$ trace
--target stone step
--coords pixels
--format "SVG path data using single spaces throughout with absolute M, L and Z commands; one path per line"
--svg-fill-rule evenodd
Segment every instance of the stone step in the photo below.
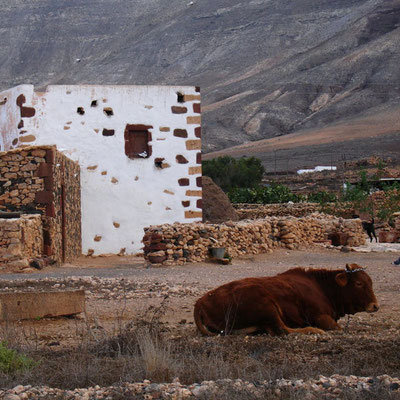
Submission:
M 52 317 L 79 314 L 85 311 L 85 294 L 84 290 L 66 290 L 62 291 L 26 292 L 0 293 L 0 320 L 7 321 L 13 321 L 27 319 L 37 319 L 45 317 Z

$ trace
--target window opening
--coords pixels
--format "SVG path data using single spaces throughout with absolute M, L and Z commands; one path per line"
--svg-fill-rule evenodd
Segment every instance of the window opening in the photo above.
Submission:
M 141 158 L 149 158 L 152 153 L 152 146 L 148 144 L 152 141 L 151 132 L 148 130 L 153 128 L 152 126 L 140 125 L 127 125 L 125 129 L 124 135 L 125 143 L 125 153 L 130 159 Z
M 178 92 L 177 93 L 177 101 L 178 103 L 182 103 L 186 102 L 184 100 L 184 95 L 182 93 Z

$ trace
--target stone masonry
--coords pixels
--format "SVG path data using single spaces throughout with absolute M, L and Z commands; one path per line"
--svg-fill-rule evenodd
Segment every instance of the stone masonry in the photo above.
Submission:
M 43 247 L 43 240 L 42 221 L 40 215 L 22 215 L 21 218 L 5 219 L 0 219 L 0 265 L 6 265 L 14 267 L 26 267 L 29 263 L 29 259 L 42 256 Z
M 220 225 L 196 223 L 188 224 L 179 224 L 152 226 L 145 229 L 145 234 L 143 238 L 145 258 L 153 263 L 162 263 L 166 265 L 181 264 L 185 262 L 198 262 L 205 261 L 209 256 L 209 247 L 225 247 L 229 255 L 233 257 L 245 254 L 256 254 L 270 252 L 277 248 L 283 247 L 289 249 L 293 249 L 327 241 L 330 233 L 339 231 L 348 234 L 348 246 L 355 246 L 364 244 L 365 238 L 361 223 L 359 219 L 346 220 L 341 218 L 316 213 L 309 216 L 300 218 L 290 217 L 268 217 L 264 219 L 249 221 L 229 222 Z
M 28 214 L 40 214 L 42 227 L 40 228 L 42 248 L 40 252 L 34 251 L 35 256 L 44 255 L 51 257 L 54 261 L 61 262 L 69 261 L 81 254 L 81 227 L 80 192 L 80 171 L 79 166 L 64 155 L 58 152 L 55 146 L 33 146 L 20 148 L 0 153 L 0 211 L 16 211 Z M 4 250 L 5 244 L 1 246 Z M 28 257 L 28 253 L 24 258 Z

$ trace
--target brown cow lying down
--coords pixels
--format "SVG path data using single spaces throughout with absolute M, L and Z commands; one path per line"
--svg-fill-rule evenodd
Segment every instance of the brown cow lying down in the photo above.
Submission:
M 196 302 L 194 310 L 194 319 L 199 330 L 206 335 L 264 332 L 274 335 L 293 333 L 323 333 L 327 330 L 340 330 L 337 320 L 347 314 L 353 314 L 364 311 L 369 312 L 375 312 L 380 308 L 373 291 L 371 277 L 357 264 L 346 265 L 346 270 L 310 269 L 294 268 L 273 277 L 250 278 L 234 281 L 219 287 L 207 293 Z

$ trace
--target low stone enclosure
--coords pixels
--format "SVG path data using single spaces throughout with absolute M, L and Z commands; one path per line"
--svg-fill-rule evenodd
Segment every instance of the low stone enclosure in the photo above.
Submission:
M 270 252 L 277 248 L 296 249 L 300 247 L 321 243 L 328 243 L 328 235 L 337 232 L 345 234 L 348 246 L 357 246 L 365 243 L 365 234 L 359 219 L 344 219 L 318 213 L 314 213 L 309 216 L 298 218 L 288 216 L 282 217 L 267 217 L 263 219 L 228 222 L 224 224 L 206 224 L 202 223 L 182 224 L 167 224 L 145 228 L 145 234 L 143 238 L 145 258 L 152 263 L 160 263 L 167 265 L 182 264 L 186 262 L 200 262 L 209 259 L 209 249 L 213 247 L 224 247 L 229 255 L 233 257 L 245 254 L 256 254 Z
M 0 152 L 0 264 L 23 268 L 29 264 L 29 260 L 36 257 L 48 256 L 57 263 L 69 261 L 81 254 L 81 216 L 80 193 L 80 169 L 78 165 L 59 152 L 55 146 L 34 146 L 15 149 L 7 152 Z
M 323 213 L 323 207 L 317 203 L 284 203 L 282 204 L 234 204 L 237 214 L 241 220 L 249 219 L 252 220 L 275 216 L 281 216 L 304 217 L 316 213 Z M 379 241 L 383 243 L 397 243 L 400 239 L 400 212 L 392 214 L 392 224 L 375 219 L 375 227 L 376 233 L 379 237 Z M 334 215 L 347 219 L 356 214 L 360 212 L 344 205 L 339 208 L 336 206 L 332 205 L 331 210 Z M 372 194 L 372 200 L 375 204 L 384 202 L 385 196 L 385 192 L 376 192 Z M 370 220 L 369 215 L 360 213 L 361 219 Z

